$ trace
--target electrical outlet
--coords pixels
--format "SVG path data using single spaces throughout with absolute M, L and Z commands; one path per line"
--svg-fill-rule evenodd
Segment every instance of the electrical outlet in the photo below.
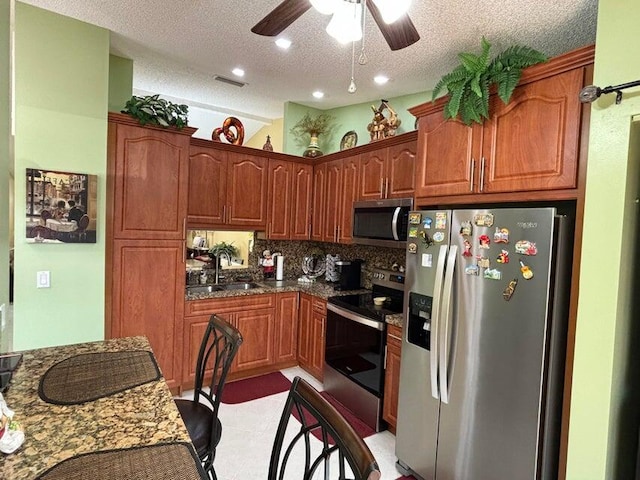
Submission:
M 37 288 L 50 288 L 50 272 L 48 271 L 41 271 L 37 272 Z

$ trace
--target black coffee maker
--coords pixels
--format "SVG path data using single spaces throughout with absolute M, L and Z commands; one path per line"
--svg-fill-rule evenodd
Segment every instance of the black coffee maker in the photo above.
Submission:
M 356 290 L 361 288 L 361 270 L 364 260 L 358 259 L 348 261 L 340 260 L 335 262 L 336 269 L 339 274 L 339 278 L 337 283 L 334 287 L 335 290 Z

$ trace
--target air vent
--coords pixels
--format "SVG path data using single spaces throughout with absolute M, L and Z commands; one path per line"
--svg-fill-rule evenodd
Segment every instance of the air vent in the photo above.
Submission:
M 246 85 L 246 83 L 227 78 L 222 76 L 216 75 L 214 79 L 220 82 L 229 84 L 238 87 L 242 87 Z

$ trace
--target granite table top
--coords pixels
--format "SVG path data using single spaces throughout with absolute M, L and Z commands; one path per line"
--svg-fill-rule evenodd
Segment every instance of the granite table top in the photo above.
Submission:
M 38 395 L 39 378 L 54 364 L 71 356 L 86 353 L 132 350 L 152 350 L 146 337 L 130 337 L 102 341 L 24 351 L 22 362 L 14 373 L 9 389 L 4 395 L 8 405 L 15 413 L 14 420 L 18 421 L 25 434 L 25 442 L 16 453 L 8 455 L 0 454 L 0 478 L 13 480 L 32 479 L 58 463 L 79 454 L 106 450 L 173 442 L 190 442 L 189 436 L 164 379 L 144 384 L 119 393 L 79 405 L 55 405 L 44 402 Z

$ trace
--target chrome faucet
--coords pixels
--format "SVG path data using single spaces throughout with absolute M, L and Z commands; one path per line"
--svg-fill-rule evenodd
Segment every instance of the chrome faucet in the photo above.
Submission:
M 219 284 L 219 280 L 220 276 L 219 274 L 220 262 L 220 256 L 225 256 L 227 259 L 229 266 L 231 263 L 231 259 L 229 255 L 225 252 L 222 252 L 214 257 L 216 258 L 215 265 L 215 285 Z

